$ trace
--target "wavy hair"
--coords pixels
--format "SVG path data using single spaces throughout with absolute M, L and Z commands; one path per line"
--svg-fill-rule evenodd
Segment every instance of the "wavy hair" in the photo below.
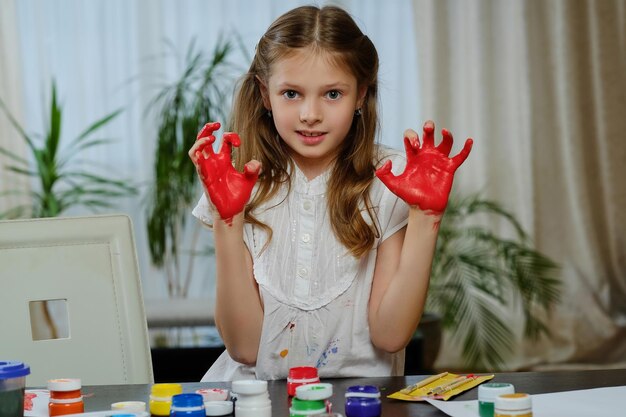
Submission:
M 272 236 L 271 228 L 254 217 L 254 210 L 274 196 L 283 184 L 291 185 L 290 172 L 293 172 L 293 163 L 286 148 L 264 106 L 260 82 L 267 84 L 273 65 L 293 53 L 295 49 L 308 48 L 328 54 L 334 62 L 355 76 L 359 92 L 366 87 L 361 116 L 355 116 L 348 134 L 340 147 L 337 157 L 343 163 L 333 165 L 327 189 L 329 215 L 333 230 L 340 242 L 345 245 L 353 256 L 360 257 L 372 248 L 379 231 L 369 196 L 369 190 L 374 178 L 376 151 L 375 139 L 378 128 L 377 102 L 378 98 L 378 54 L 372 42 L 360 29 L 348 13 L 342 9 L 334 6 L 317 7 L 313 6 L 302 6 L 283 14 L 270 26 L 257 45 L 255 55 L 248 71 L 241 80 L 234 101 L 230 130 L 236 132 L 243 138 L 240 148 L 234 150 L 234 166 L 241 171 L 245 163 L 255 158 L 262 163 L 263 169 L 258 181 L 258 189 L 245 209 L 245 221 L 263 227 Z M 364 215 L 370 216 L 371 224 L 365 220 Z

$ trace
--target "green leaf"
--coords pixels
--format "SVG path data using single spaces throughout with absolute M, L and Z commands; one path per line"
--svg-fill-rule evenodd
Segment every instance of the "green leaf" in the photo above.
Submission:
M 0 154 L 2 154 L 12 159 L 16 162 L 23 164 L 23 165 L 28 166 L 29 164 L 28 160 L 27 160 L 3 147 L 0 146 Z
M 109 114 L 98 120 L 91 125 L 80 134 L 74 141 L 80 141 L 84 139 L 94 132 L 98 130 L 108 124 L 124 110 L 121 108 Z
M 21 127 L 17 121 L 5 105 L 4 101 L 0 97 L 0 106 L 12 125 L 22 137 L 28 146 L 32 150 L 36 148 L 32 140 L 22 127 Z

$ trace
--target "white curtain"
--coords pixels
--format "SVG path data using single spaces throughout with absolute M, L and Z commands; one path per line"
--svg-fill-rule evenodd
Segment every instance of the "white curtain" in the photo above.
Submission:
M 22 123 L 23 119 L 21 76 L 21 66 L 18 42 L 19 36 L 18 27 L 15 20 L 16 12 L 16 0 L 3 0 L 0 6 L 0 98 L 18 123 Z M 26 154 L 25 143 L 17 138 L 9 120 L 4 112 L 0 111 L 0 147 L 11 150 L 15 154 L 22 156 Z M 0 169 L 0 193 L 7 192 L 17 189 L 27 192 L 31 187 L 25 176 L 17 175 L 5 169 Z M 29 203 L 30 199 L 26 196 L 21 196 L 13 194 L 7 194 L 0 196 L 0 213 L 11 207 Z M 12 163 L 10 159 L 0 153 L 0 167 Z
M 148 104 L 160 87 L 177 79 L 182 73 L 185 54 L 192 38 L 196 38 L 196 46 L 207 53 L 213 49 L 220 34 L 240 37 L 247 55 L 235 53 L 231 58 L 245 70 L 259 38 L 274 19 L 287 10 L 311 1 L 265 0 L 89 0 L 0 0 L 1 33 L 0 84 L 2 98 L 10 97 L 8 105 L 29 133 L 43 132 L 52 79 L 56 80 L 58 95 L 64 110 L 62 140 L 67 143 L 91 123 L 116 109 L 123 108 L 123 113 L 102 131 L 104 136 L 117 139 L 112 146 L 92 148 L 85 156 L 96 164 L 105 166 L 115 178 L 132 178 L 142 185 L 142 195 L 119 202 L 119 211 L 125 212 L 133 218 L 145 299 L 165 297 L 167 293 L 163 271 L 155 269 L 150 263 L 145 229 L 146 217 L 142 197 L 153 175 L 152 168 L 157 120 L 153 113 L 146 113 Z M 345 7 L 377 46 L 381 59 L 381 98 L 383 117 L 384 142 L 397 147 L 402 147 L 402 130 L 419 126 L 417 80 L 414 76 L 416 53 L 411 0 L 399 0 L 381 5 L 376 0 L 345 0 L 332 2 L 318 1 L 320 5 L 334 3 Z M 214 291 L 213 278 L 214 270 L 210 259 L 199 259 L 191 289 L 191 297 L 211 297 Z M 20 139 L 0 115 L 0 143 L 7 144 L 13 151 L 29 157 Z M 177 59 L 163 56 L 168 50 L 165 40 L 173 44 Z M 13 206 L 14 202 L 0 197 L 0 209 Z M 0 177 L 2 187 L 9 182 L 1 168 Z M 74 210 L 70 215 L 84 214 L 84 211 Z M 190 215 L 189 224 L 195 224 Z
M 548 319 L 553 338 L 537 343 L 520 340 L 514 358 L 506 365 L 511 369 L 545 369 L 575 362 L 603 366 L 626 365 L 626 336 L 623 330 L 626 317 L 626 43 L 626 2 L 619 0 L 530 0 L 526 1 L 456 0 L 413 0 L 420 74 L 421 102 L 423 114 L 456 133 L 476 138 L 474 148 L 466 164 L 458 172 L 456 186 L 461 192 L 482 191 L 485 196 L 503 203 L 516 214 L 533 238 L 537 248 L 561 264 L 562 301 Z M 444 367 L 460 366 L 459 351 L 447 334 L 437 366 Z M 520 330 L 519 316 L 511 313 L 506 318 Z

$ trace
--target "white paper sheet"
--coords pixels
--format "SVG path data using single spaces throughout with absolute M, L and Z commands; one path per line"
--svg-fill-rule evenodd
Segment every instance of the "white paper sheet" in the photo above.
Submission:
M 626 386 L 612 387 L 532 395 L 533 417 L 576 417 L 611 416 L 621 416 L 626 415 Z M 452 417 L 478 417 L 478 401 L 457 401 L 425 400 L 443 412 Z

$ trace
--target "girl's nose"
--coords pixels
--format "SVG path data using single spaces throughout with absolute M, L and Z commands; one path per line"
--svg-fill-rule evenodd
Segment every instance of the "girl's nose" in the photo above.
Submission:
M 304 101 L 301 107 L 300 112 L 300 121 L 310 125 L 318 122 L 322 120 L 322 114 L 320 106 L 318 102 L 314 99 L 310 99 Z

